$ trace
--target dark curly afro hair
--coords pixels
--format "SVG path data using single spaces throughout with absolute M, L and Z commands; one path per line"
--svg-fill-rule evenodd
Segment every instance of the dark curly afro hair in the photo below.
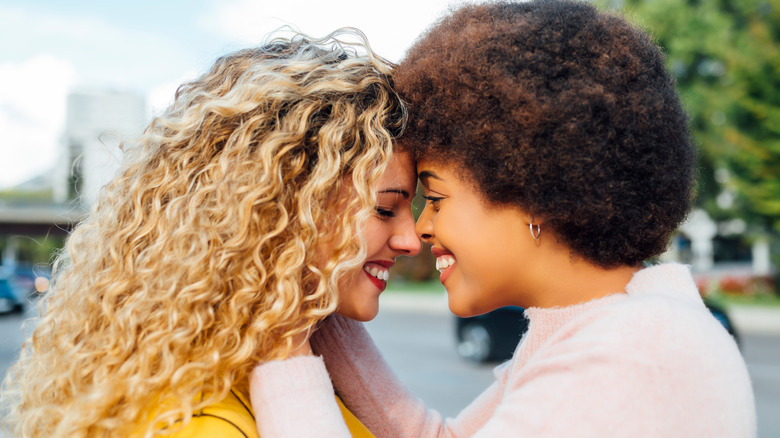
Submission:
M 614 13 L 601 12 L 587 3 L 554 1 L 533 1 L 520 3 L 495 3 L 464 6 L 438 21 L 414 44 L 395 72 L 396 87 L 410 106 L 409 123 L 402 140 L 414 147 L 416 158 L 459 166 L 491 205 L 514 205 L 544 221 L 574 253 L 606 268 L 636 264 L 664 252 L 673 231 L 685 219 L 692 201 L 695 155 L 686 118 L 660 50 L 650 37 Z

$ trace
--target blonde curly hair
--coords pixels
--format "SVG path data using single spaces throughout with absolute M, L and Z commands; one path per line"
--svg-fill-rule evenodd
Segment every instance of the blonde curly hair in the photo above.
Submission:
M 284 356 L 292 347 L 292 337 L 308 329 L 337 308 L 337 279 L 363 264 L 366 251 L 357 231 L 375 211 L 375 184 L 392 155 L 392 142 L 405 125 L 406 110 L 390 84 L 391 64 L 372 52 L 363 34 L 354 29 L 341 29 L 319 40 L 303 36 L 270 39 L 259 48 L 242 50 L 220 58 L 208 73 L 178 89 L 174 103 L 160 116 L 155 118 L 137 142 L 125 147 L 125 161 L 118 177 L 106 186 L 88 218 L 74 230 L 56 264 L 52 291 L 43 299 L 41 319 L 4 382 L 5 424 L 15 436 L 94 437 L 166 434 L 189 421 L 193 411 L 222 400 L 233 387 L 245 392 L 247 374 L 256 363 Z M 343 189 L 355 196 L 338 198 Z

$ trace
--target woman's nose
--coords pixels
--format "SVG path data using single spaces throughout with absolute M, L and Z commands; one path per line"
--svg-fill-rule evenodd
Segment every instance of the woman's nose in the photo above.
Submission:
M 426 205 L 420 215 L 415 226 L 415 231 L 418 237 L 425 243 L 429 243 L 433 236 L 432 209 L 427 205 Z
M 411 256 L 415 256 L 420 252 L 422 245 L 415 232 L 415 226 L 414 221 L 410 214 L 408 219 L 401 222 L 389 242 L 391 249 L 400 252 L 404 255 Z

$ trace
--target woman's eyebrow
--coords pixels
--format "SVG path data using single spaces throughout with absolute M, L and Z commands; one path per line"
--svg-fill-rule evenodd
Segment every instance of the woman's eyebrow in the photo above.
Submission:
M 434 173 L 435 172 L 425 170 L 419 173 L 418 176 L 419 179 L 422 184 L 427 186 L 428 180 L 431 179 L 441 180 L 443 179 L 438 176 Z
M 391 188 L 389 189 L 385 189 L 378 192 L 381 193 L 394 193 L 399 194 L 405 199 L 409 199 L 410 197 L 410 193 L 406 190 L 401 189 L 397 188 Z

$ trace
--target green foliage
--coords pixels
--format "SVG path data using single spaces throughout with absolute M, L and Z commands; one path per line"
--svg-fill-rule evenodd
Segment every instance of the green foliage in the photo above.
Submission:
M 0 255 L 8 244 L 8 239 L 16 239 L 16 247 L 18 248 L 17 259 L 21 262 L 26 262 L 43 265 L 49 265 L 53 262 L 56 255 L 64 245 L 64 238 L 60 236 L 14 236 L 0 235 Z
M 12 189 L 7 189 L 3 190 L 0 190 L 0 202 L 5 202 L 11 204 L 18 204 L 51 203 L 53 196 L 53 190 L 49 189 L 31 192 L 32 191 L 24 191 Z
M 436 294 L 444 294 L 446 291 L 444 287 L 438 279 L 438 278 L 434 279 L 430 279 L 421 281 L 392 281 L 388 283 L 387 292 L 396 293 L 413 293 Z
M 727 309 L 732 306 L 739 305 L 743 305 L 765 307 L 775 307 L 780 308 L 780 295 L 772 294 L 729 294 L 719 291 L 715 291 L 707 296 L 706 301 Z
M 742 218 L 757 232 L 780 231 L 780 0 L 615 0 L 598 2 L 603 6 L 619 9 L 636 23 L 648 30 L 667 53 L 667 65 L 676 79 L 682 99 L 691 117 L 691 126 L 695 137 L 701 148 L 698 204 L 717 220 Z
M 424 244 L 420 253 L 413 257 L 400 257 L 396 259 L 396 264 L 391 272 L 395 280 L 399 280 L 415 282 L 422 282 L 430 280 L 436 277 L 435 260 L 430 251 L 430 245 Z M 424 209 L 425 203 L 425 199 L 421 197 L 424 193 L 422 185 L 418 185 L 416 193 L 412 203 L 412 212 L 416 221 Z M 435 283 L 441 284 L 436 279 Z

